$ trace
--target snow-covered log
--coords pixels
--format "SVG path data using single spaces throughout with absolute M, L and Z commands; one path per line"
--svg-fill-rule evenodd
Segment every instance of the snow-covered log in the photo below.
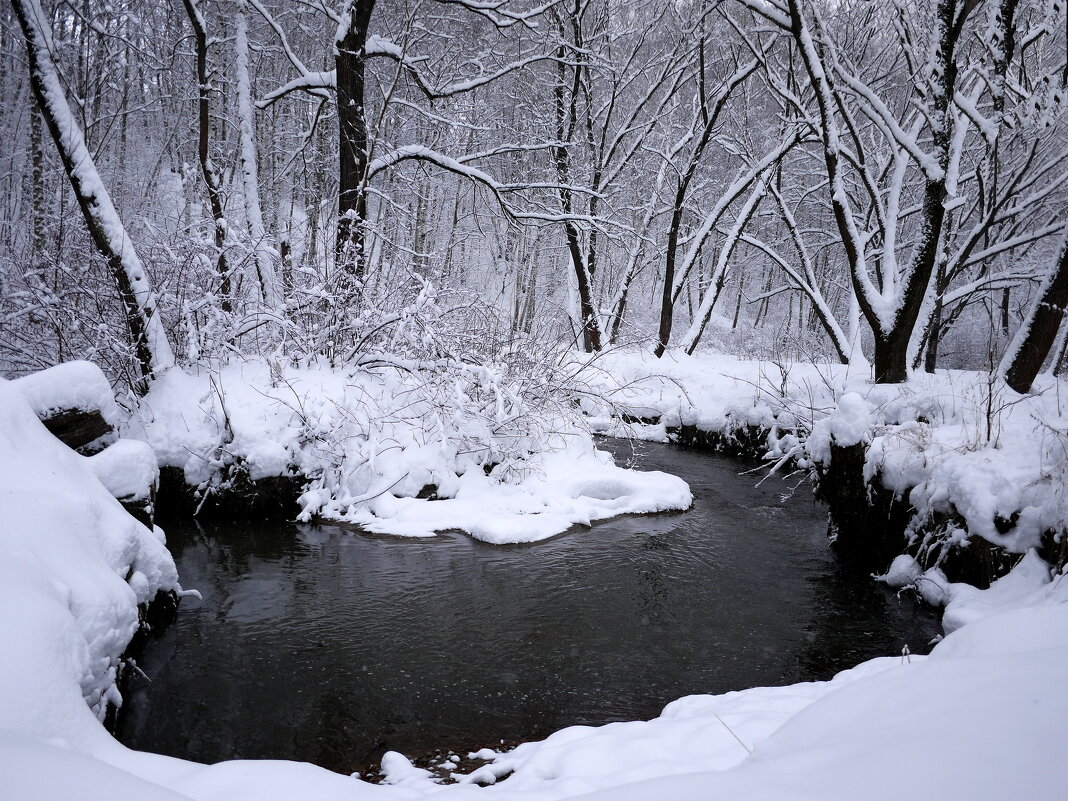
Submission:
M 58 365 L 12 381 L 9 385 L 15 389 L 52 434 L 71 449 L 78 449 L 114 432 L 120 416 L 111 385 L 98 366 L 86 361 L 75 361 Z M 150 528 L 153 524 L 153 510 L 159 474 L 156 458 L 151 446 L 141 441 L 119 439 L 88 458 L 86 463 L 90 471 L 130 514 Z
M 118 412 L 111 385 L 97 366 L 87 361 L 75 361 L 62 364 L 16 379 L 12 383 L 52 434 L 65 444 L 74 449 L 80 448 L 112 432 L 118 420 Z

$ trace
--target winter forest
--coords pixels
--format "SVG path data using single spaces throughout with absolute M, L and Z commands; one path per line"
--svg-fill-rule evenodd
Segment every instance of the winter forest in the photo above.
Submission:
M 1061 0 L 9 0 L 0 5 L 0 598 L 0 795 L 24 798 L 254 799 L 417 798 L 433 793 L 539 800 L 571 798 L 897 799 L 903 787 L 878 780 L 911 765 L 910 792 L 924 798 L 1057 797 L 1057 751 L 1068 729 L 1068 321 L 1068 10 Z

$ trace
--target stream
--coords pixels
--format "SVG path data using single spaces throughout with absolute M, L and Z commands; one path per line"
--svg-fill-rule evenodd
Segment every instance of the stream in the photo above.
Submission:
M 327 525 L 161 521 L 185 587 L 200 589 L 204 599 L 184 598 L 176 622 L 149 642 L 118 719 L 116 736 L 129 747 L 210 763 L 233 758 L 281 758 L 307 761 L 345 773 L 373 766 L 386 749 L 413 755 L 466 750 L 542 737 L 564 726 L 650 718 L 678 696 L 823 679 L 874 656 L 927 652 L 940 629 L 937 614 L 840 565 L 828 546 L 824 509 L 813 501 L 806 483 L 773 477 L 756 486 L 763 473 L 743 475 L 754 463 L 654 444 L 607 443 L 619 461 L 675 473 L 689 482 L 697 501 L 686 513 L 618 518 L 532 545 L 494 547 L 455 532 L 428 539 L 408 539 L 356 533 Z

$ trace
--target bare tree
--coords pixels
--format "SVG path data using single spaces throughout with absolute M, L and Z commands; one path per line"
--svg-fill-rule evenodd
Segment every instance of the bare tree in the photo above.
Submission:
M 134 387 L 142 394 L 146 392 L 151 378 L 175 363 L 174 355 L 157 312 L 157 301 L 148 275 L 103 183 L 79 126 L 74 120 L 51 55 L 54 48 L 47 28 L 47 19 L 37 0 L 14 0 L 14 8 L 25 40 L 32 91 L 56 146 L 95 246 L 107 262 L 115 279 L 125 310 L 125 317 L 135 349 L 140 376 Z

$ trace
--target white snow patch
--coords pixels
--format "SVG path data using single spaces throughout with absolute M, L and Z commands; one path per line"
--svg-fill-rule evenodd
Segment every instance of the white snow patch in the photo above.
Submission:
M 155 453 L 147 443 L 135 440 L 121 439 L 86 460 L 89 469 L 114 497 L 123 500 L 141 500 L 149 498 L 152 489 L 158 479 L 159 473 Z

